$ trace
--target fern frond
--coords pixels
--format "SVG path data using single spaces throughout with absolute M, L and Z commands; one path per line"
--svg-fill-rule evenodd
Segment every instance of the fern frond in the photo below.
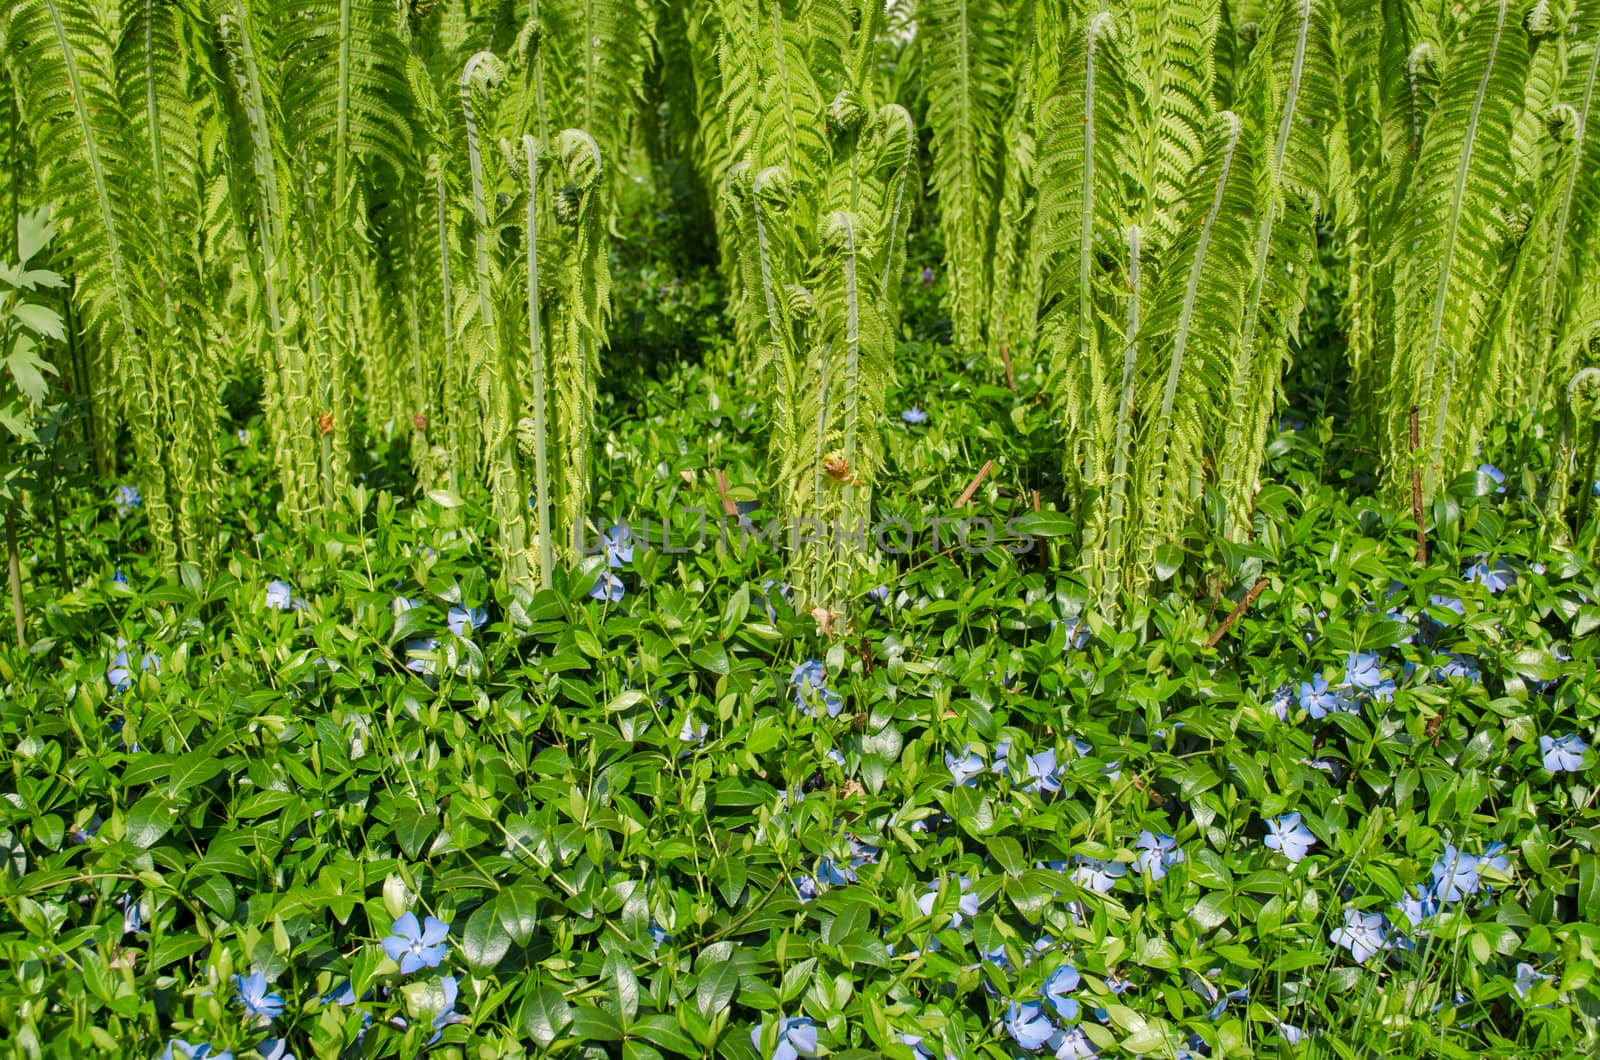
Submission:
M 1528 52 L 1526 37 L 1511 15 L 1510 0 L 1500 0 L 1480 10 L 1450 58 L 1437 106 L 1427 122 L 1416 170 L 1400 214 L 1407 220 L 1394 232 L 1395 247 L 1405 250 L 1397 276 L 1397 356 L 1388 396 L 1390 487 L 1397 492 L 1409 482 L 1409 415 L 1412 404 L 1418 406 L 1425 448 L 1420 455 L 1425 495 L 1431 496 L 1471 453 L 1471 442 L 1490 408 L 1492 394 L 1462 392 L 1461 383 L 1479 372 L 1472 362 L 1488 317 L 1506 224 L 1494 209 L 1515 181 L 1515 166 L 1510 152 L 1514 106 L 1522 99 Z

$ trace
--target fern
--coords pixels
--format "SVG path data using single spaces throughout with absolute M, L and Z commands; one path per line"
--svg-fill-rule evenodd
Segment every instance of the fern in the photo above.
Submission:
M 1397 350 L 1388 398 L 1390 491 L 1397 493 L 1409 482 L 1409 415 L 1412 404 L 1418 407 L 1425 447 L 1419 455 L 1425 492 L 1429 497 L 1466 460 L 1490 404 L 1483 395 L 1460 390 L 1463 380 L 1484 375 L 1478 359 L 1493 354 L 1478 342 L 1490 312 L 1489 303 L 1504 237 L 1504 222 L 1493 212 L 1501 194 L 1516 179 L 1510 151 L 1513 106 L 1521 96 L 1528 55 L 1525 36 L 1512 20 L 1509 0 L 1501 0 L 1480 11 L 1452 53 L 1435 111 L 1428 117 L 1416 170 L 1401 211 L 1407 222 L 1395 229 L 1394 243 L 1407 249 L 1397 274 Z
M 1335 60 L 1327 5 L 1321 0 L 1287 0 L 1278 5 L 1257 46 L 1259 59 L 1245 75 L 1239 105 L 1250 107 L 1259 126 L 1273 137 L 1265 153 L 1267 163 L 1255 205 L 1256 227 L 1253 256 L 1221 443 L 1220 489 L 1231 533 L 1238 539 L 1247 533 L 1266 430 L 1316 254 L 1315 225 L 1321 203 L 1327 200 L 1329 179 L 1325 143 L 1337 115 Z
M 1018 5 L 1016 0 L 986 3 L 981 0 L 928 0 L 918 8 L 918 34 L 923 53 L 924 84 L 933 155 L 930 189 L 936 202 L 949 275 L 950 309 L 956 344 L 968 350 L 990 352 L 984 320 L 991 302 L 992 279 L 988 271 L 995 246 L 997 205 L 1001 196 L 1003 164 L 1007 151 L 1002 123 L 1014 85 L 1015 73 L 1007 59 L 1011 52 Z

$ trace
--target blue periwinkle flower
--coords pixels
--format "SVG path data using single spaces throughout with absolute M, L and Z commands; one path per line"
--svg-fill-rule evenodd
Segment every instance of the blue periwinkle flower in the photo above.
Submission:
M 601 546 L 607 560 L 607 565 L 613 569 L 632 561 L 634 554 L 634 546 L 631 529 L 627 524 L 614 524 L 601 537 Z
M 115 504 L 119 516 L 125 516 L 142 505 L 142 497 L 138 487 L 130 484 L 122 484 L 117 487 L 115 493 Z
M 1320 719 L 1330 713 L 1346 710 L 1344 698 L 1338 690 L 1330 687 L 1325 677 L 1320 673 L 1313 676 L 1311 680 L 1300 684 L 1299 689 L 1299 698 L 1301 707 L 1306 710 L 1312 719 Z
M 777 1044 L 771 1054 L 765 1054 L 765 1060 L 796 1060 L 800 1057 L 812 1057 L 818 1054 L 818 1034 L 816 1026 L 812 1020 L 806 1017 L 781 1017 L 779 1022 Z M 761 1028 L 757 1026 L 751 1030 L 751 1041 L 758 1051 L 761 1047 Z
M 399 964 L 401 973 L 408 975 L 425 967 L 437 967 L 443 960 L 446 953 L 445 941 L 450 930 L 449 925 L 430 915 L 422 925 L 413 912 L 407 911 L 394 921 L 392 934 L 381 941 L 386 954 Z
M 1480 676 L 1480 671 L 1472 657 L 1463 654 L 1451 653 L 1448 657 L 1447 661 L 1438 671 L 1439 676 L 1447 678 L 1451 677 L 1477 681 Z
M 1138 852 L 1133 863 L 1136 871 L 1153 881 L 1162 880 L 1171 866 L 1184 860 L 1184 853 L 1177 849 L 1175 837 L 1163 833 L 1158 834 L 1143 830 L 1134 844 Z
M 246 976 L 237 975 L 233 977 L 238 998 L 248 1015 L 257 1019 L 268 1020 L 274 1019 L 283 1012 L 284 1002 L 280 994 L 269 991 L 269 984 L 264 974 L 258 971 Z
M 1481 559 L 1469 566 L 1463 575 L 1467 580 L 1483 585 L 1486 590 L 1492 594 L 1500 592 L 1515 582 L 1515 571 L 1503 560 L 1497 561 L 1492 567 Z
M 293 588 L 291 584 L 282 580 L 273 580 L 268 583 L 265 596 L 265 606 L 269 609 L 284 611 L 303 609 L 306 605 L 306 600 L 293 595 Z
M 925 411 L 915 406 L 913 406 L 901 412 L 901 417 L 904 422 L 908 424 L 917 425 L 926 422 L 928 415 Z
M 447 617 L 447 625 L 451 633 L 459 637 L 467 637 L 471 631 L 480 628 L 487 622 L 488 616 L 486 609 L 480 606 L 469 609 L 459 605 L 453 605 L 449 610 Z
M 126 574 L 119 568 L 114 571 L 112 578 L 113 583 L 125 586 L 129 584 Z
M 405 667 L 409 670 L 423 676 L 433 675 L 437 669 L 437 660 L 425 657 L 435 652 L 439 646 L 437 638 L 427 637 L 409 640 L 405 643 L 405 650 L 408 657 Z
M 930 266 L 924 266 L 920 274 L 920 282 L 923 287 L 929 287 L 933 285 L 935 281 L 935 270 Z
M 1552 773 L 1561 772 L 1576 772 L 1582 769 L 1584 753 L 1589 749 L 1587 745 L 1575 732 L 1555 737 L 1544 735 L 1540 737 L 1539 744 L 1544 768 Z
M 1438 912 L 1440 905 L 1438 898 L 1431 888 L 1426 889 L 1418 886 L 1404 892 L 1398 906 L 1401 913 L 1411 925 L 1413 931 L 1417 931 L 1428 920 Z
M 161 1056 L 161 1060 L 233 1060 L 233 1055 L 230 1050 L 214 1054 L 210 1043 L 191 1044 L 181 1039 L 172 1039 L 166 1046 Z
M 1044 1000 L 1060 1018 L 1071 1020 L 1077 1017 L 1080 1007 L 1078 1002 L 1068 995 L 1079 987 L 1081 978 L 1077 970 L 1071 964 L 1064 964 L 1057 968 L 1046 980 L 1042 988 L 1042 995 Z
M 1396 688 L 1393 679 L 1385 679 L 1381 671 L 1379 658 L 1376 652 L 1349 653 L 1346 666 L 1346 683 L 1360 691 L 1368 693 L 1382 701 L 1391 700 Z
M 1519 963 L 1516 967 L 1516 977 L 1513 983 L 1514 988 L 1519 998 L 1525 999 L 1528 993 L 1541 981 L 1549 981 L 1554 977 L 1548 974 L 1538 973 L 1529 963 Z
M 820 660 L 810 659 L 797 664 L 791 672 L 789 685 L 795 689 L 795 705 L 802 710 L 821 706 L 830 718 L 837 717 L 842 709 L 842 697 L 827 687 L 825 667 Z
M 1079 885 L 1103 894 L 1108 893 L 1119 879 L 1125 878 L 1127 871 L 1126 863 L 1113 860 L 1105 860 L 1079 855 L 1075 858 L 1076 864 L 1071 873 L 1071 879 Z
M 1447 845 L 1441 857 L 1436 861 L 1431 870 L 1433 894 L 1444 903 L 1456 903 L 1477 891 L 1480 883 L 1479 878 L 1480 859 L 1476 856 L 1459 851 L 1454 845 Z
M 1359 963 L 1364 963 L 1387 946 L 1386 920 L 1380 913 L 1363 913 L 1355 909 L 1346 909 L 1343 926 L 1333 931 L 1329 936 L 1332 942 L 1349 950 L 1353 958 Z
M 263 1060 L 295 1060 L 293 1054 L 288 1052 L 288 1040 L 283 1038 L 267 1039 L 258 1044 L 256 1048 L 259 1055 Z
M 607 570 L 602 572 L 589 593 L 592 599 L 614 603 L 619 603 L 625 595 L 626 588 L 621 578 Z
M 966 876 L 957 876 L 956 880 L 958 888 L 957 909 L 951 915 L 948 928 L 959 928 L 966 918 L 976 917 L 980 908 L 979 896 L 972 890 L 971 882 Z M 938 899 L 939 883 L 930 883 L 924 894 L 920 896 L 917 903 L 920 911 L 925 915 L 931 915 Z
M 683 725 L 678 734 L 678 740 L 683 743 L 699 743 L 704 741 L 709 733 L 709 725 L 705 723 L 697 723 L 694 716 L 691 714 L 686 716 Z
M 1478 471 L 1492 479 L 1497 484 L 1496 493 L 1501 495 L 1506 492 L 1504 484 L 1506 480 L 1506 473 L 1491 464 L 1486 463 L 1479 466 Z
M 1305 857 L 1317 839 L 1303 823 L 1299 813 L 1290 813 L 1267 821 L 1269 833 L 1263 841 L 1266 846 L 1280 851 L 1293 863 L 1297 863 Z
M 1029 779 L 1023 790 L 1042 795 L 1052 795 L 1060 791 L 1061 785 L 1057 772 L 1057 757 L 1054 749 L 1047 749 L 1025 758 L 1025 769 Z
M 1056 1029 L 1045 1014 L 1042 1002 L 1020 1002 L 1012 1001 L 1004 1020 L 1006 1031 L 1020 1047 L 1029 1051 L 1039 1051 L 1056 1033 Z
M 970 744 L 963 747 L 960 757 L 946 750 L 944 757 L 944 761 L 953 778 L 953 786 L 969 786 L 976 783 L 976 777 L 987 770 L 987 765 L 981 755 L 971 749 Z
M 1053 1056 L 1059 1060 L 1091 1060 L 1099 1055 L 1095 1050 L 1092 1042 L 1082 1028 L 1075 1026 L 1062 1031 L 1049 1043 L 1054 1049 Z
M 885 584 L 880 584 L 867 592 L 866 597 L 872 604 L 872 610 L 874 615 L 878 614 L 882 608 L 888 605 L 890 593 L 889 587 Z

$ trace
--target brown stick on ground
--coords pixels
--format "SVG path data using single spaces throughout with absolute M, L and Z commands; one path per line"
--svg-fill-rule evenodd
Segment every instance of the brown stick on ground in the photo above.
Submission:
M 1007 345 L 1001 345 L 1000 351 L 1005 371 L 1007 387 L 1014 393 L 1017 389 L 1015 381 L 1013 365 L 1009 348 Z
M 1261 578 L 1234 607 L 1220 625 L 1209 638 L 1206 644 L 1207 649 L 1214 648 L 1217 644 L 1245 613 L 1268 585 L 1268 578 Z
M 970 501 L 972 497 L 991 471 L 994 461 L 991 459 L 986 461 L 977 474 L 966 487 L 954 505 L 955 508 L 964 508 Z
M 1416 562 L 1420 564 L 1427 564 L 1427 546 L 1423 515 L 1423 501 L 1420 469 L 1416 464 L 1416 452 L 1419 446 L 1419 429 L 1418 406 L 1413 404 L 1410 409 L 1410 446 L 1412 461 L 1412 504 L 1414 520 L 1417 526 L 1417 541 Z
M 723 470 L 719 469 L 715 471 L 715 482 L 725 516 L 736 517 L 738 513 L 737 504 L 729 497 L 729 483 Z

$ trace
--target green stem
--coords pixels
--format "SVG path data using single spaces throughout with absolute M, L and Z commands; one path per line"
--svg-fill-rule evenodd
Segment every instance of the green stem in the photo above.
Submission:
M 542 589 L 551 589 L 554 561 L 546 445 L 547 419 L 546 394 L 546 369 L 540 312 L 537 240 L 537 207 L 538 203 L 537 148 L 533 137 L 526 134 L 523 138 L 529 188 L 526 224 L 529 329 L 532 357 L 532 380 L 534 411 L 535 482 L 540 558 L 539 580 Z

